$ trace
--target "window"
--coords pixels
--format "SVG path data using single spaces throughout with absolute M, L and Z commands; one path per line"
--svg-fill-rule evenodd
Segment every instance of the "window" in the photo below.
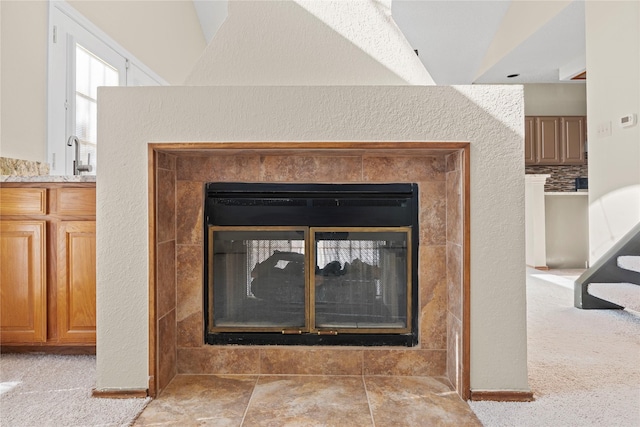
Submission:
M 50 3 L 49 44 L 48 109 L 48 160 L 51 166 L 51 175 L 96 174 L 98 168 L 97 131 L 97 88 L 101 86 L 129 86 L 158 85 L 166 83 L 107 36 L 65 2 L 54 1 Z
M 80 145 L 75 153 L 79 154 L 79 160 L 82 164 L 92 166 L 88 172 L 97 173 L 96 161 L 97 135 L 97 86 L 119 86 L 119 70 L 78 43 L 75 43 L 75 96 L 74 135 L 76 139 L 71 141 Z

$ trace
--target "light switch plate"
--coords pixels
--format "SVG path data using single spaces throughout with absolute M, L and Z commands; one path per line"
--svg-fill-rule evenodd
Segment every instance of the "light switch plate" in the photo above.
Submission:
M 612 131 L 611 128 L 611 121 L 607 121 L 605 122 L 601 122 L 597 127 L 597 136 L 601 138 L 611 136 Z

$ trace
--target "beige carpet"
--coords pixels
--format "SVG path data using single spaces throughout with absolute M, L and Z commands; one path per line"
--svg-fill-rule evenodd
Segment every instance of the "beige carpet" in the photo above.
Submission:
M 128 426 L 144 408 L 149 399 L 114 399 L 92 398 L 91 391 L 95 384 L 96 373 L 95 369 L 96 363 L 95 356 L 69 356 L 34 354 L 1 354 L 0 359 L 0 426 L 5 427 L 56 426 Z
M 640 285 L 628 283 L 606 283 L 602 284 L 598 283 L 593 283 L 589 285 L 588 292 L 592 295 L 614 303 L 626 308 L 640 313 Z M 621 268 L 636 272 L 640 272 L 640 256 L 620 256 L 617 260 L 617 265 Z
M 626 310 L 581 310 L 573 307 L 573 280 L 577 277 L 530 270 L 527 279 L 528 329 L 528 355 L 529 383 L 537 401 L 528 403 L 486 402 L 471 402 L 471 407 L 486 427 L 498 426 L 555 426 L 570 427 L 605 426 L 640 427 L 640 315 Z

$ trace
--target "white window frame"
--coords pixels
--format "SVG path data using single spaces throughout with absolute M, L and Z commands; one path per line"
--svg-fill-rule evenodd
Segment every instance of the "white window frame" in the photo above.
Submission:
M 75 70 L 69 69 L 67 55 L 56 54 L 54 44 L 62 43 L 68 44 L 70 40 L 62 40 L 68 36 L 59 26 L 71 25 L 85 32 L 86 38 L 95 38 L 102 44 L 124 59 L 126 65 L 124 77 L 120 83 L 124 86 L 135 86 L 143 82 L 148 85 L 168 85 L 168 82 L 143 63 L 65 1 L 61 0 L 49 0 L 48 51 L 47 100 L 47 159 L 51 167 L 49 172 L 53 175 L 69 175 L 73 173 L 73 148 L 66 145 L 68 122 L 67 108 L 73 101 L 67 99 L 70 78 L 74 78 Z

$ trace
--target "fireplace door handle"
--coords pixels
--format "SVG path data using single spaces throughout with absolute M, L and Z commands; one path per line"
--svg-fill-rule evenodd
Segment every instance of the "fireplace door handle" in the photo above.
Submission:
M 317 335 L 331 335 L 333 336 L 338 335 L 338 332 L 334 330 L 319 330 L 321 331 L 317 331 Z

